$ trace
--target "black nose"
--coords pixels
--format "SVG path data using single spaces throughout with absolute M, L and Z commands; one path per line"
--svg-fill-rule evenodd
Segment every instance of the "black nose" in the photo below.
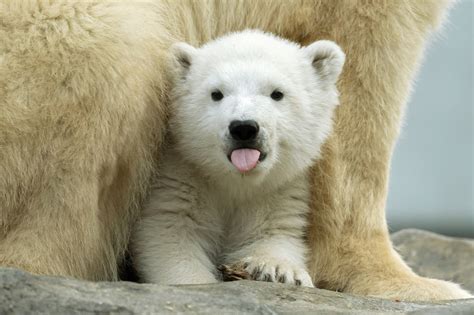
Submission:
M 259 131 L 259 126 L 256 121 L 252 120 L 246 120 L 242 121 L 238 120 L 235 120 L 230 123 L 229 128 L 230 133 L 233 139 L 238 140 L 251 140 L 255 139 Z

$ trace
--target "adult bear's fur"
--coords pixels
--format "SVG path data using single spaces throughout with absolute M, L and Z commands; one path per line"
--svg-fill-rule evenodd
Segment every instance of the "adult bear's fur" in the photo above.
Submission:
M 391 248 L 384 213 L 389 162 L 394 142 L 397 136 L 404 105 L 428 35 L 440 22 L 448 4 L 446 0 L 408 1 L 330 1 L 242 0 L 191 1 L 163 0 L 124 3 L 68 1 L 20 1 L 0 0 L 0 265 L 24 268 L 34 273 L 63 275 L 94 280 L 117 280 L 117 263 L 122 257 L 142 198 L 146 193 L 165 126 L 168 85 L 167 49 L 173 42 L 184 41 L 197 45 L 224 33 L 245 28 L 260 28 L 306 44 L 318 39 L 329 39 L 338 42 L 347 54 L 347 63 L 340 83 L 341 103 L 337 115 L 334 135 L 327 145 L 323 161 L 314 167 L 314 196 L 312 226 L 309 231 L 309 243 L 312 250 L 310 269 L 317 286 L 356 293 L 403 299 L 437 299 L 466 297 L 466 293 L 453 284 L 417 277 Z

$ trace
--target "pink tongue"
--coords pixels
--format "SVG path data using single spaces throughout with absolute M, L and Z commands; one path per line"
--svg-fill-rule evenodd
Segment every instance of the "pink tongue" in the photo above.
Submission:
M 260 156 L 260 151 L 253 149 L 237 149 L 232 152 L 231 157 L 232 164 L 241 172 L 246 172 L 251 170 L 256 167 Z

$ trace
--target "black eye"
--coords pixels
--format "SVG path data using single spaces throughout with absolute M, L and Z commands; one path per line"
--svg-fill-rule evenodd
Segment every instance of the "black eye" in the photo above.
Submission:
M 280 101 L 283 97 L 285 95 L 281 92 L 277 90 L 275 90 L 270 94 L 272 95 L 270 95 L 272 99 L 276 101 Z
M 213 101 L 218 101 L 222 100 L 224 96 L 221 91 L 217 90 L 218 91 L 215 91 L 211 93 L 211 97 Z

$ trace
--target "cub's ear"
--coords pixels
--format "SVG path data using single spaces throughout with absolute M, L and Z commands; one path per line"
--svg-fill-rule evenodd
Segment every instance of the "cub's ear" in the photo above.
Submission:
M 303 48 L 308 58 L 310 59 L 313 66 L 319 76 L 321 77 L 327 82 L 331 84 L 335 84 L 342 70 L 345 60 L 345 55 L 341 48 L 334 42 L 326 40 L 321 40 L 315 42 L 310 45 Z
M 180 68 L 180 73 L 184 74 L 188 71 L 193 61 L 193 58 L 197 52 L 197 49 L 190 45 L 183 42 L 179 42 L 172 45 L 170 50 L 172 55 Z

